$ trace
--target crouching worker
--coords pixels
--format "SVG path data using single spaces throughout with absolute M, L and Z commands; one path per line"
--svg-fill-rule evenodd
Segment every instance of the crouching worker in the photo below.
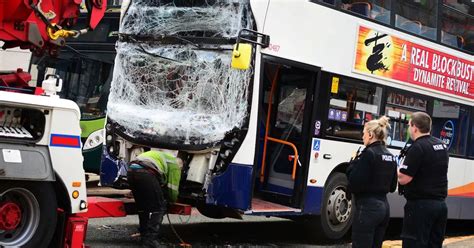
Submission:
M 349 182 L 348 191 L 354 193 L 355 199 L 355 212 L 352 227 L 352 247 L 359 248 L 378 248 L 382 247 L 385 231 L 388 225 L 390 215 L 388 202 L 386 196 L 388 192 L 394 192 L 397 184 L 397 165 L 393 156 L 387 149 L 385 143 L 389 127 L 389 118 L 384 116 L 379 119 L 370 121 L 366 123 L 363 130 L 363 140 L 365 148 L 350 164 L 347 174 Z
M 159 151 L 148 151 L 139 155 L 135 160 L 130 162 L 127 177 L 130 187 L 134 196 L 139 218 L 139 229 L 142 242 L 145 247 L 159 247 L 159 230 L 164 216 L 167 210 L 167 202 L 177 202 L 179 184 L 181 176 L 182 160 L 168 153 Z

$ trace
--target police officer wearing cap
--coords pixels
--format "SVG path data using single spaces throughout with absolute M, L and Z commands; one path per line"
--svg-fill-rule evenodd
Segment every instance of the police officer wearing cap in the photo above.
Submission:
M 394 192 L 397 184 L 397 166 L 395 158 L 387 149 L 385 143 L 390 126 L 388 117 L 383 116 L 379 119 L 370 121 L 365 124 L 363 131 L 363 140 L 365 148 L 350 164 L 347 173 L 349 182 L 348 189 L 348 197 L 351 191 L 354 195 L 355 205 L 355 210 L 354 219 L 352 225 L 352 247 L 370 248 L 374 247 L 382 247 L 383 239 L 390 218 L 389 205 L 386 196 L 388 192 Z
M 445 232 L 447 217 L 447 206 L 445 200 L 447 196 L 448 184 L 447 176 L 449 156 L 445 144 L 440 140 L 430 135 L 432 121 L 429 115 L 423 112 L 417 112 L 412 114 L 411 120 L 409 122 L 409 133 L 411 138 L 414 142 L 408 150 L 405 158 L 401 163 L 398 173 L 398 178 L 399 184 L 404 186 L 404 195 L 407 200 L 404 210 L 404 216 L 402 233 L 403 247 L 408 248 L 415 247 L 419 248 L 426 247 L 442 247 Z

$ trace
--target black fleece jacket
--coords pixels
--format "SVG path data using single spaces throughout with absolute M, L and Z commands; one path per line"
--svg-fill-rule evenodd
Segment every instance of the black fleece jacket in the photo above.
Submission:
M 369 145 L 351 162 L 347 172 L 349 183 L 348 190 L 356 195 L 368 195 L 375 194 L 380 195 L 395 191 L 397 184 L 397 165 L 394 157 L 381 142 L 377 141 Z

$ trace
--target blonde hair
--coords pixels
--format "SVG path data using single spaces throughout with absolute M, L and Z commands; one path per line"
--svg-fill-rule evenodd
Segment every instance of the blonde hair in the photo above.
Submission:
M 368 133 L 373 135 L 378 141 L 382 141 L 385 145 L 388 134 L 388 131 L 391 127 L 389 122 L 390 120 L 387 116 L 383 116 L 378 119 L 374 120 L 372 120 L 366 123 L 364 128 Z

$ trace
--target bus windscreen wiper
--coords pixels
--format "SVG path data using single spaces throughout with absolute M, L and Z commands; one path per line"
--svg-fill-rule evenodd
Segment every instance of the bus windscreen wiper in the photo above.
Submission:
M 237 38 L 233 38 L 229 39 L 225 38 L 199 37 L 195 36 L 191 37 L 179 35 L 165 35 L 157 37 L 155 36 L 142 36 L 129 34 L 119 33 L 119 41 L 127 42 L 140 43 L 148 43 L 171 44 L 186 44 L 194 46 L 198 50 L 216 50 L 221 51 L 228 50 L 232 50 L 232 45 L 236 43 Z

